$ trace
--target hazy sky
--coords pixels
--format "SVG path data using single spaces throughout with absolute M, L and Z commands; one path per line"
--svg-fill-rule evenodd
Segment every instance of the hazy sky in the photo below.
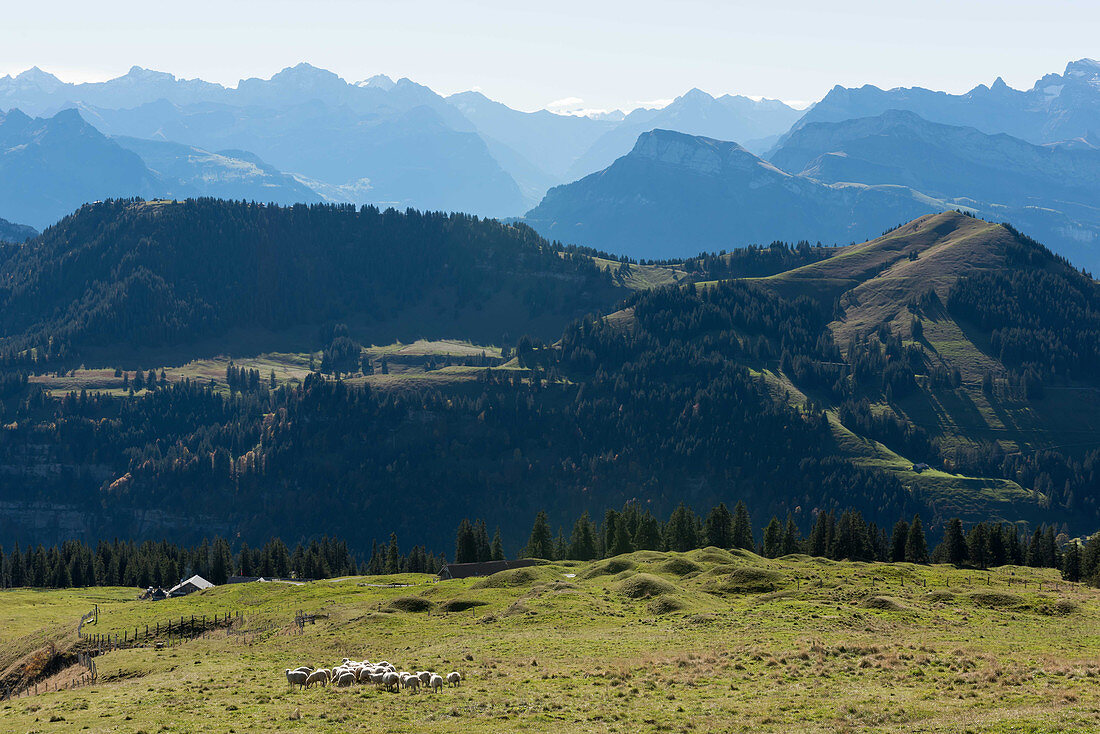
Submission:
M 303 60 L 330 69 L 352 82 L 378 73 L 411 78 L 445 94 L 473 88 L 517 108 L 534 109 L 565 99 L 558 107 L 616 108 L 674 97 L 695 86 L 715 94 L 728 92 L 806 102 L 818 99 L 834 85 L 924 86 L 958 93 L 1002 75 L 1012 87 L 1029 87 L 1042 73 L 1061 72 L 1069 59 L 1100 56 L 1100 3 L 1095 0 L 909 0 L 781 0 L 748 2 L 555 0 L 536 4 L 517 0 L 405 0 L 389 2 L 342 0 L 191 0 L 180 2 L 52 0 L 45 2 L 5 2 L 0 37 L 0 76 L 37 65 L 69 81 L 101 80 L 124 73 L 133 65 L 234 85 L 240 77 L 265 76 Z

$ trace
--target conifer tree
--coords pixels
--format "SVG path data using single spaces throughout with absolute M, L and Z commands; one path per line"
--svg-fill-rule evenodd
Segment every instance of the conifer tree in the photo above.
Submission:
M 988 561 L 989 565 L 995 567 L 1004 565 L 1008 562 L 1006 545 L 1003 534 L 1003 526 L 996 524 L 987 524 L 988 536 Z
M 381 576 L 385 572 L 386 562 L 382 555 L 382 551 L 378 549 L 378 541 L 376 539 L 371 541 L 371 560 L 367 561 L 366 572 L 372 576 Z
M 828 546 L 827 544 L 828 536 L 827 526 L 828 522 L 828 513 L 824 512 L 819 512 L 817 516 L 808 541 L 808 553 L 813 556 L 818 557 L 823 557 L 827 556 Z
M 725 549 L 733 547 L 733 516 L 724 503 L 720 503 L 717 507 L 713 508 L 707 516 L 705 522 L 705 537 L 707 545 Z
M 767 558 L 775 558 L 782 554 L 782 545 L 783 533 L 778 518 L 773 515 L 763 534 L 762 551 L 762 555 Z
M 1026 559 L 1026 564 L 1031 567 L 1042 567 L 1044 564 L 1043 539 L 1043 535 L 1041 527 L 1036 527 L 1032 535 L 1028 549 Z
M 957 566 L 966 562 L 969 557 L 969 549 L 962 530 L 961 519 L 953 518 L 948 522 L 945 532 L 945 536 L 943 541 L 944 553 L 943 561 Z
M 255 575 L 251 562 L 251 554 L 246 541 L 242 541 L 238 556 L 237 564 L 238 574 L 242 576 L 251 576 Z
M 456 532 L 455 549 L 455 563 L 470 563 L 478 561 L 478 544 L 473 525 L 465 517 L 460 523 Z
M 12 587 L 21 587 L 27 585 L 25 581 L 25 564 L 23 556 L 20 550 L 18 542 L 16 542 L 9 559 L 10 574 L 9 577 L 9 585 Z
M 661 539 L 662 534 L 659 521 L 647 510 L 639 519 L 638 526 L 633 539 L 633 545 L 636 550 L 660 550 L 662 542 Z
M 673 512 L 666 527 L 665 544 L 669 550 L 682 552 L 693 549 L 698 547 L 698 539 L 696 519 L 693 512 L 682 502 Z
M 633 552 L 635 549 L 628 527 L 625 516 L 620 516 L 620 520 L 616 523 L 616 527 L 613 544 L 606 554 L 609 557 Z
M 231 550 L 227 541 L 219 536 L 215 539 L 211 549 L 210 581 L 216 585 L 221 585 L 226 583 L 233 570 L 233 562 Z
M 1081 553 L 1081 572 L 1082 578 L 1091 584 L 1096 586 L 1100 586 L 1100 532 L 1096 532 L 1087 540 Z
M 928 556 L 926 540 L 919 515 L 914 515 L 913 521 L 910 524 L 906 545 L 906 561 L 912 563 L 924 564 L 928 563 Z
M 732 547 L 753 551 L 755 550 L 755 544 L 750 517 L 744 502 L 739 501 L 735 507 L 732 525 Z
M 1081 571 L 1081 555 L 1079 547 L 1076 540 L 1070 542 L 1063 555 L 1061 570 L 1062 578 L 1068 581 L 1075 582 L 1080 581 L 1082 576 Z
M 787 514 L 782 543 L 783 548 L 781 552 L 785 555 L 797 553 L 799 550 L 799 530 L 790 511 Z
M 567 549 L 567 544 L 563 533 L 563 529 L 559 526 L 557 537 L 553 544 L 553 553 L 552 560 L 561 560 L 566 557 Z
M 594 526 L 586 510 L 576 521 L 573 528 L 566 551 L 565 557 L 571 560 L 587 561 L 596 558 L 596 534 Z
M 484 521 L 479 519 L 474 528 L 474 532 L 476 544 L 476 560 L 480 562 L 491 560 L 491 547 L 486 525 Z
M 528 542 L 522 553 L 523 557 L 552 560 L 554 556 L 554 544 L 546 512 L 541 509 L 536 516 Z
M 401 572 L 401 560 L 395 532 L 390 534 L 385 559 L 385 563 L 383 572 L 386 574 L 393 574 Z
M 604 519 L 599 536 L 599 542 L 601 552 L 604 557 L 614 555 L 611 551 L 613 546 L 617 528 L 620 523 L 620 513 L 613 509 L 609 509 L 605 511 Z
M 505 560 L 505 555 L 499 525 L 496 529 L 491 546 L 491 560 L 498 561 Z
M 972 527 L 966 538 L 966 543 L 967 553 L 971 562 L 981 569 L 986 569 L 989 565 L 989 535 L 987 527 L 984 523 L 978 523 Z
M 1046 527 L 1046 531 L 1043 536 L 1042 550 L 1043 558 L 1043 567 L 1052 568 L 1059 568 L 1060 562 L 1054 526 L 1051 525 Z
M 904 519 L 899 519 L 894 526 L 890 543 L 889 561 L 894 562 L 903 562 L 905 559 L 905 548 L 908 537 L 909 525 Z

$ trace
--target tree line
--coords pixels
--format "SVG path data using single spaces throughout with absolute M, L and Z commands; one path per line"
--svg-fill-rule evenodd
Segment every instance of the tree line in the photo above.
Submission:
M 977 523 L 965 530 L 957 517 L 947 522 L 942 539 L 930 554 L 920 515 L 895 521 L 890 531 L 864 519 L 858 510 L 818 513 L 805 537 L 790 512 L 782 523 L 776 515 L 764 526 L 754 528 L 747 506 L 739 501 L 731 512 L 722 502 L 701 517 L 682 502 L 664 522 L 633 500 L 618 510 L 608 509 L 598 524 L 585 511 L 574 521 L 568 538 L 560 526 L 555 537 L 547 513 L 539 510 L 519 556 L 558 560 L 594 560 L 642 550 L 685 551 L 710 546 L 751 551 L 769 559 L 797 553 L 837 560 L 951 564 L 982 569 L 1004 565 L 1059 568 L 1064 579 L 1100 586 L 1100 532 L 1082 542 L 1058 536 L 1052 526 L 1037 527 L 1029 537 L 1002 523 Z M 195 573 L 216 584 L 225 584 L 231 576 L 314 579 L 363 574 L 437 573 L 448 561 L 419 544 L 403 555 L 393 532 L 385 545 L 374 541 L 368 561 L 358 560 L 346 541 L 326 537 L 289 547 L 277 537 L 255 548 L 242 541 L 235 550 L 223 536 L 188 547 L 166 542 L 100 541 L 94 548 L 75 539 L 50 547 L 0 549 L 0 588 L 27 586 L 49 588 L 105 586 L 170 587 Z M 455 533 L 455 558 L 459 564 L 507 558 L 499 528 L 490 539 L 485 522 L 463 520 Z
M 198 575 L 216 584 L 224 584 L 233 575 L 284 578 L 318 579 L 358 573 L 360 567 L 346 542 L 325 537 L 305 543 L 297 543 L 292 550 L 280 539 L 274 538 L 254 549 L 243 541 L 235 551 L 226 539 L 219 536 L 190 547 L 168 542 L 100 541 L 93 547 L 79 540 L 71 540 L 48 548 L 41 545 L 21 550 L 18 542 L 6 551 L 0 546 L 0 587 L 26 586 L 59 588 L 101 586 L 170 587 L 193 575 Z
M 644 550 L 681 552 L 710 546 L 751 551 L 768 559 L 798 553 L 838 560 L 876 562 L 945 563 L 982 569 L 1005 565 L 1060 569 L 1065 580 L 1087 582 L 1100 587 L 1100 531 L 1084 541 L 1057 536 L 1054 526 L 1037 526 L 1029 537 L 1010 524 L 979 521 L 964 531 L 961 519 L 953 518 L 947 522 L 942 539 L 930 553 L 926 535 L 919 513 L 908 519 L 898 519 L 889 530 L 867 521 L 858 510 L 816 513 L 809 534 L 804 537 L 792 513 L 782 521 L 774 514 L 765 526 L 754 529 L 746 504 L 740 500 L 731 512 L 723 502 L 701 517 L 682 502 L 664 522 L 631 501 L 620 510 L 608 509 L 599 524 L 586 512 L 577 517 L 568 536 L 560 526 L 555 537 L 546 512 L 537 513 L 528 540 L 519 555 L 550 560 L 591 560 Z M 471 524 L 464 520 L 456 540 L 456 556 L 468 540 Z

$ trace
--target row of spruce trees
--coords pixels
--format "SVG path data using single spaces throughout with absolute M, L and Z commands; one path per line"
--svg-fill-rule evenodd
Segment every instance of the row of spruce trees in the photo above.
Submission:
M 553 560 L 590 560 L 643 550 L 685 551 L 708 546 L 745 549 L 770 558 L 796 553 L 841 560 L 954 564 L 984 569 L 1008 564 L 1060 568 L 1064 579 L 1100 585 L 1100 532 L 1083 543 L 1057 535 L 1054 526 L 1038 527 L 1027 537 L 1008 524 L 978 523 L 965 530 L 957 517 L 946 523 L 943 539 L 930 554 L 920 516 L 898 520 L 889 533 L 855 511 L 819 513 L 808 536 L 803 538 L 791 513 L 782 524 L 776 516 L 758 533 L 753 528 L 747 507 L 740 501 L 732 512 L 722 503 L 701 517 L 682 503 L 664 523 L 632 501 L 619 510 L 608 510 L 599 525 L 585 512 L 575 522 L 568 539 L 560 527 L 555 538 L 545 512 L 537 513 L 528 541 L 518 555 Z M 327 538 L 297 544 L 292 551 L 277 537 L 254 549 L 242 542 L 236 550 L 221 536 L 189 548 L 166 542 L 101 541 L 93 548 L 75 539 L 56 546 L 21 549 L 17 543 L 8 553 L 0 546 L 0 587 L 170 586 L 195 573 L 219 585 L 233 575 L 315 579 L 357 574 L 436 573 L 447 561 L 445 554 L 434 554 L 419 544 L 403 554 L 393 533 L 386 544 L 373 543 L 369 561 L 359 562 L 345 541 Z M 490 540 L 485 522 L 463 520 L 456 532 L 455 559 L 460 563 L 506 559 L 499 527 Z
M 168 587 L 196 574 L 216 584 L 224 584 L 232 575 L 283 578 L 317 579 L 359 574 L 410 571 L 435 573 L 444 559 L 435 557 L 419 545 L 404 556 L 398 551 L 395 538 L 391 535 L 391 544 L 381 553 L 381 565 L 376 567 L 375 557 L 369 564 L 359 563 L 345 541 L 327 538 L 298 544 L 291 550 L 281 539 L 273 538 L 261 547 L 253 548 L 242 542 L 235 552 L 225 538 L 217 537 L 190 548 L 162 541 L 137 543 L 117 540 L 99 543 L 93 548 L 78 540 L 67 541 L 58 546 L 21 549 L 17 543 L 8 553 L 0 546 L 0 587 L 48 587 L 59 588 L 101 586 Z
M 898 520 L 889 531 L 865 520 L 859 511 L 818 513 L 809 535 L 803 538 L 791 512 L 782 523 L 775 515 L 758 535 L 753 529 L 749 511 L 742 501 L 731 512 L 723 502 L 701 517 L 681 503 L 664 523 L 632 501 L 620 511 L 607 510 L 601 525 L 594 522 L 586 511 L 575 522 L 568 539 L 560 527 L 555 538 L 545 512 L 538 512 L 522 556 L 557 560 L 590 560 L 643 550 L 686 551 L 707 546 L 746 549 L 770 558 L 796 553 L 839 560 L 955 564 L 983 569 L 1004 565 L 1022 565 L 1061 569 L 1064 579 L 1076 581 L 1086 580 L 1100 586 L 1100 532 L 1083 543 L 1056 534 L 1054 526 L 1040 526 L 1028 537 L 1009 524 L 980 522 L 965 530 L 957 517 L 947 523 L 942 541 L 930 553 L 920 516 Z M 484 536 L 484 523 L 471 524 L 464 520 L 456 539 L 456 559 L 467 560 L 489 560 L 470 551 L 471 528 L 479 528 Z

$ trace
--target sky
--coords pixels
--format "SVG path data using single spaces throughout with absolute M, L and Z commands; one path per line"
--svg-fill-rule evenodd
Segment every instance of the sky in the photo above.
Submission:
M 834 85 L 920 86 L 958 93 L 1001 76 L 1011 86 L 1028 89 L 1043 73 L 1062 72 L 1068 61 L 1084 57 L 1100 58 L 1100 3 L 1093 0 L 908 0 L 802 0 L 761 2 L 681 0 L 675 2 L 572 0 L 538 3 L 490 0 L 230 0 L 165 3 L 71 0 L 5 3 L 0 34 L 0 76 L 37 65 L 67 81 L 99 81 L 120 75 L 135 65 L 234 86 L 240 78 L 265 77 L 304 60 L 354 82 L 379 73 L 410 78 L 444 94 L 474 89 L 518 109 L 593 110 L 655 106 L 696 86 L 712 94 L 735 93 L 781 99 L 802 106 L 821 98 Z

